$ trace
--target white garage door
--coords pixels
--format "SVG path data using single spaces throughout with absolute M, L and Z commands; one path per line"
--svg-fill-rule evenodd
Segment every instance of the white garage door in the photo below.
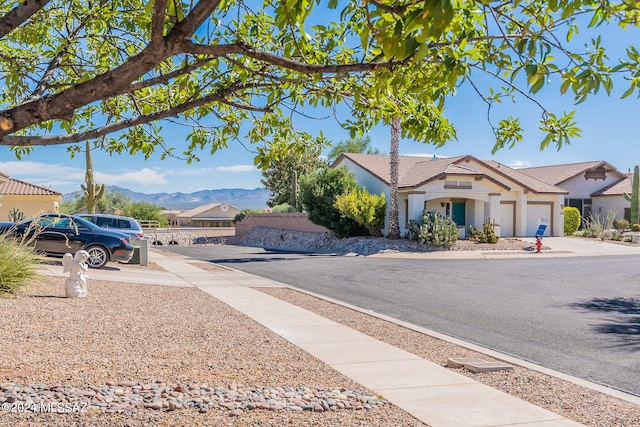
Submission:
M 500 203 L 500 237 L 512 237 L 515 235 L 514 224 L 514 214 L 515 204 L 511 203 Z
M 547 226 L 544 236 L 551 236 L 551 222 L 552 206 L 550 202 L 549 204 L 527 204 L 527 236 L 535 236 L 537 230 L 540 224 L 546 224 Z

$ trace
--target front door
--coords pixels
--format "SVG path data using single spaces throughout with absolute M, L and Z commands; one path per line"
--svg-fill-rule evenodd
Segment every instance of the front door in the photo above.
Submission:
M 452 220 L 459 226 L 466 226 L 466 202 L 452 202 Z

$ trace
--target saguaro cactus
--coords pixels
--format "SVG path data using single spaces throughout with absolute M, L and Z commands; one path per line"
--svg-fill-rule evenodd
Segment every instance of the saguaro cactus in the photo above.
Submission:
M 631 223 L 636 224 L 640 223 L 639 219 L 640 203 L 639 197 L 638 190 L 640 179 L 640 168 L 637 164 L 634 169 L 634 172 L 632 184 L 632 193 L 628 195 L 625 191 L 624 196 L 626 200 L 631 202 Z
M 104 196 L 105 190 L 105 184 L 95 184 L 94 179 L 90 145 L 88 141 L 86 143 L 86 170 L 85 179 L 86 185 L 80 184 L 87 201 L 87 213 L 95 213 L 96 203 L 99 200 Z

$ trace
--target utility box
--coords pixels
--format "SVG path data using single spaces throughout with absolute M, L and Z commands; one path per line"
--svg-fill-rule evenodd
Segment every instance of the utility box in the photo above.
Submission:
M 149 240 L 145 238 L 141 239 L 131 239 L 131 243 L 134 247 L 134 252 L 133 256 L 129 262 L 131 264 L 138 264 L 142 266 L 149 266 Z

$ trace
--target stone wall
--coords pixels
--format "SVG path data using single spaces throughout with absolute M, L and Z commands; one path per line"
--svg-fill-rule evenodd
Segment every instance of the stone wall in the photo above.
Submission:
M 315 232 L 322 233 L 330 231 L 324 227 L 312 223 L 308 218 L 306 213 L 257 213 L 255 214 L 247 214 L 245 218 L 241 221 L 236 223 L 236 238 L 241 239 L 244 234 L 255 227 L 261 227 L 306 232 Z

